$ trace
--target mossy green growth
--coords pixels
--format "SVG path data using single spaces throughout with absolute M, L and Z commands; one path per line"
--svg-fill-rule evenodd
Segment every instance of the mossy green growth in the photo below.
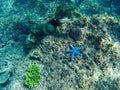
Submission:
M 33 88 L 35 87 L 39 84 L 40 78 L 40 74 L 41 76 L 40 70 L 38 66 L 34 64 L 30 65 L 30 66 L 27 71 L 25 75 L 25 86 L 26 84 L 29 88 Z
M 44 35 L 46 35 L 53 34 L 55 31 L 55 27 L 51 24 L 45 24 L 44 26 L 43 24 L 42 30 Z

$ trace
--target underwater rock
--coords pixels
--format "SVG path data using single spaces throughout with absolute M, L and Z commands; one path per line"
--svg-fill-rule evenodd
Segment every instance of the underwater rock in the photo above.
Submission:
M 31 22 L 34 24 L 31 24 L 30 31 L 30 33 L 28 34 L 30 34 L 36 38 L 36 39 L 41 40 L 44 36 L 53 34 L 54 33 L 56 29 L 54 25 L 53 24 L 52 26 L 53 22 L 54 22 L 55 25 L 57 22 L 58 21 L 49 21 L 51 22 L 46 23 L 36 22 Z
M 28 35 L 30 31 L 30 29 L 28 25 L 27 26 L 27 22 L 19 22 L 15 24 L 13 28 L 12 38 L 16 41 L 22 40 L 20 37 L 23 35 Z M 23 38 L 23 42 L 25 39 L 26 38 Z
M 5 61 L 0 61 L 0 84 L 3 84 L 7 82 L 11 76 L 12 66 L 10 63 L 11 62 Z
M 79 27 L 77 26 L 81 27 L 84 27 L 88 25 L 90 20 L 88 19 L 90 18 L 85 17 L 81 17 L 73 23 L 73 25 Z
M 24 88 L 19 80 L 14 80 L 16 81 L 13 81 L 10 85 L 11 90 L 24 90 Z
M 42 51 L 38 48 L 37 48 L 31 52 L 30 55 L 30 59 L 34 59 L 39 60 L 41 57 Z
M 69 33 L 70 38 L 71 38 L 76 41 L 79 40 L 80 40 L 81 34 L 81 32 L 79 28 L 72 28 Z
M 37 45 L 39 41 L 40 42 L 45 36 L 49 35 L 53 35 L 56 31 L 56 29 L 52 24 L 46 23 L 48 24 L 36 24 L 31 27 L 31 31 L 27 37 L 25 47 L 24 46 L 25 51 L 28 51 Z
M 9 61 L 3 60 L 5 61 L 1 60 L 0 61 L 0 73 L 7 72 L 5 71 L 10 71 L 10 70 L 12 67 L 11 63 Z
M 44 37 L 42 36 L 50 35 L 54 33 L 56 29 L 55 28 L 52 24 L 46 23 L 48 24 L 41 24 L 37 25 L 37 24 L 31 28 L 31 34 L 32 34 L 37 38 L 39 38 L 37 39 Z
M 76 12 L 75 13 L 75 9 L 74 6 L 70 5 L 66 5 L 65 4 L 61 5 L 56 8 L 55 17 L 57 19 L 61 19 L 67 17 L 69 18 L 77 16 L 78 18 L 80 15 L 80 14 Z
M 0 73 L 0 84 L 4 84 L 10 77 L 10 73 L 8 72 L 3 72 L 5 73 Z
M 59 20 L 55 19 L 53 19 L 49 21 L 48 24 L 50 24 L 54 26 L 55 27 L 60 26 L 62 24 Z
M 55 31 L 55 27 L 51 24 L 43 24 L 41 28 L 42 34 L 47 35 L 53 34 Z
M 74 9 L 73 6 L 67 5 L 61 5 L 57 7 L 55 15 L 56 18 L 59 19 L 66 17 L 71 17 L 73 14 Z
M 36 41 L 37 43 L 35 36 L 30 33 L 27 37 L 24 48 L 25 51 L 27 52 L 36 45 Z

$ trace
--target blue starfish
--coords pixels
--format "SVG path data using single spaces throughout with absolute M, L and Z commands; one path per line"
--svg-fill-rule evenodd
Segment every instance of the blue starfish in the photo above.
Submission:
M 74 61 L 74 56 L 76 55 L 83 56 L 83 54 L 78 52 L 78 50 L 82 50 L 82 47 L 74 48 L 72 44 L 69 45 L 69 46 L 71 50 L 69 50 L 65 53 L 72 53 L 71 57 L 71 61 Z

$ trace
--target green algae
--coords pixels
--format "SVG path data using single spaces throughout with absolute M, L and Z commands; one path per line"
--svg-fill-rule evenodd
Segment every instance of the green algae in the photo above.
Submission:
M 40 70 L 38 66 L 33 64 L 34 65 L 30 65 L 25 75 L 25 85 L 26 85 L 30 88 L 38 87 L 36 86 L 39 84 L 40 78 L 41 73 Z

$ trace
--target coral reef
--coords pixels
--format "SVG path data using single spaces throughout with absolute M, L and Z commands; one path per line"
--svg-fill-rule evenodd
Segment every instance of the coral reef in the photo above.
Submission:
M 48 75 L 43 77 L 47 79 L 44 81 L 48 84 L 46 86 L 47 88 L 48 89 L 54 89 L 54 88 L 58 89 L 62 87 L 63 90 L 66 89 L 70 90 L 71 89 L 77 89 L 86 90 L 91 89 L 93 90 L 97 88 L 108 89 L 112 90 L 113 88 L 118 89 L 119 89 L 119 72 L 120 68 L 118 68 L 119 64 L 119 53 L 120 51 L 119 42 L 115 42 L 119 40 L 116 36 L 116 38 L 112 38 L 113 33 L 109 33 L 112 29 L 108 26 L 111 21 L 117 23 L 115 24 L 119 26 L 119 22 L 116 18 L 112 19 L 113 17 L 106 15 L 95 15 L 91 17 L 84 17 L 86 16 L 80 17 L 80 18 L 70 22 L 65 22 L 66 28 L 62 28 L 61 33 L 62 33 L 66 32 L 66 34 L 64 38 L 55 38 L 52 36 L 48 36 L 44 38 L 41 42 L 41 48 L 45 50 L 42 54 L 41 58 L 45 60 L 41 61 L 40 62 L 44 65 L 43 69 L 47 74 L 45 75 Z M 68 62 L 69 56 L 64 56 L 65 51 L 69 49 L 68 46 L 71 42 L 76 47 L 80 46 L 78 45 L 84 46 L 84 47 L 83 51 L 84 55 L 81 59 L 80 57 L 76 55 L 76 60 L 73 62 Z M 69 36 L 67 32 L 69 32 L 74 28 L 79 29 L 81 33 L 80 34 L 80 39 L 74 42 Z M 81 25 L 80 21 L 83 17 L 85 23 L 85 26 Z M 66 23 L 70 23 L 68 24 L 66 24 Z M 114 23 L 113 26 L 115 25 Z M 65 82 L 67 83 L 62 83 Z
M 0 90 L 28 90 L 27 86 L 33 89 L 31 90 L 120 90 L 120 32 L 119 34 L 120 26 L 120 0 L 25 0 L 2 0 L 0 3 L 0 64 Z M 75 47 L 79 47 L 80 45 L 84 47 L 80 53 L 85 54 L 81 57 L 78 55 L 75 56 L 75 60 L 72 62 L 68 61 L 71 58 L 69 54 L 64 54 L 70 48 L 67 46 L 71 44 Z M 36 70 L 28 68 L 29 65 L 37 65 Z M 30 75 L 34 73 L 34 72 L 40 75 L 33 74 L 38 77 L 36 81 L 36 77 L 31 79 Z M 24 79 L 25 75 L 27 77 Z M 29 53 L 24 52 L 28 51 Z

